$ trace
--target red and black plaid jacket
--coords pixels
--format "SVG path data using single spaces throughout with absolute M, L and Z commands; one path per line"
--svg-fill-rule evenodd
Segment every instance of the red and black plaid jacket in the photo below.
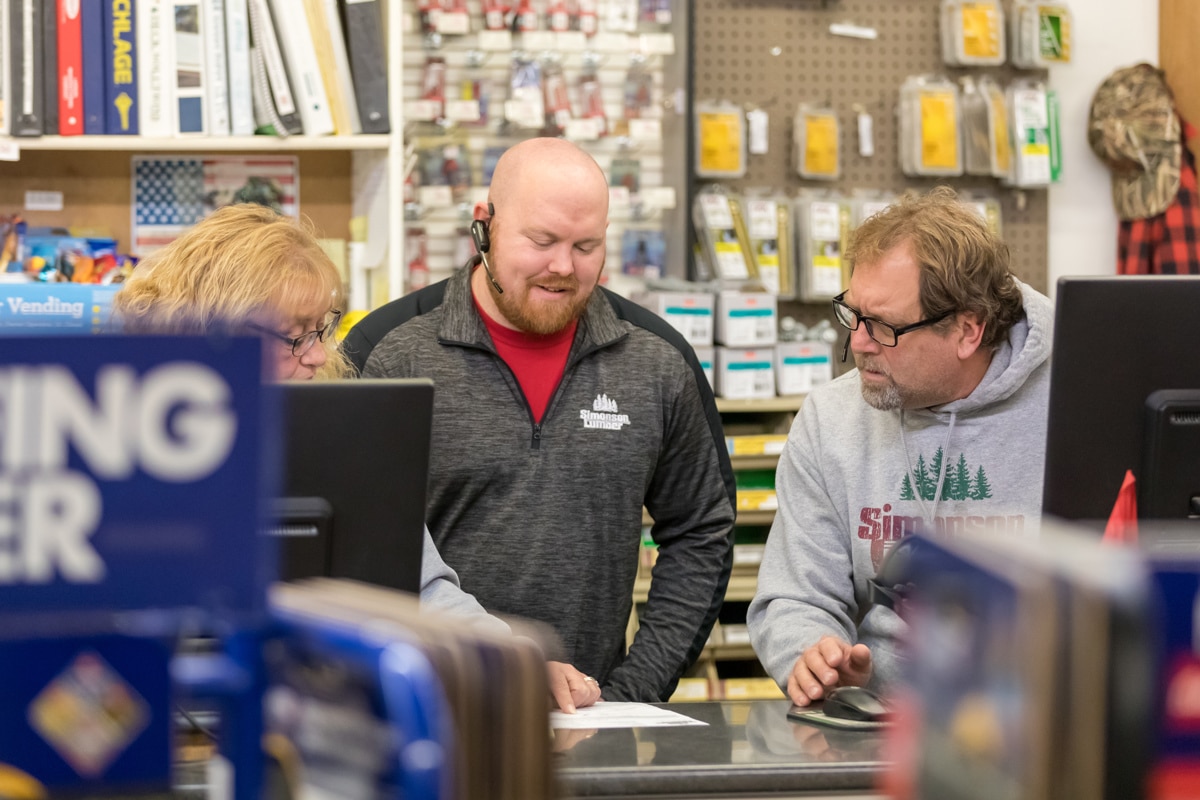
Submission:
M 1124 220 L 1119 223 L 1117 273 L 1125 275 L 1172 274 L 1200 274 L 1200 196 L 1198 192 L 1195 160 L 1186 143 L 1194 132 L 1193 127 L 1185 123 L 1180 185 L 1175 201 L 1161 214 L 1144 219 Z

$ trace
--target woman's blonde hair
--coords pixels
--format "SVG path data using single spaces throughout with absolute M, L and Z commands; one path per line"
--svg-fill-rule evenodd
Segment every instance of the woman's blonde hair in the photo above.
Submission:
M 220 208 L 167 246 L 141 262 L 114 298 L 114 314 L 127 332 L 204 329 L 214 322 L 236 324 L 271 315 L 286 322 L 300 311 L 325 302 L 330 309 L 340 309 L 343 298 L 342 283 L 336 267 L 317 242 L 309 228 L 260 205 L 240 204 Z M 328 357 L 317 378 L 347 377 L 354 371 L 332 335 L 322 343 Z

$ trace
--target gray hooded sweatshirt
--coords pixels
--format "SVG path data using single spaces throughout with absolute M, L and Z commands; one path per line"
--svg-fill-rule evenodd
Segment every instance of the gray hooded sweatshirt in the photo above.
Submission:
M 982 381 L 969 396 L 932 409 L 881 411 L 869 406 L 862 397 L 857 369 L 811 392 L 796 418 L 778 465 L 776 481 L 779 508 L 767 543 L 747 621 L 754 649 L 771 676 L 784 688 L 797 657 L 825 635 L 870 646 L 873 656 L 872 686 L 881 687 L 897 678 L 901 665 L 895 641 L 904 624 L 889 608 L 869 604 L 869 584 L 886 552 L 898 541 L 923 524 L 935 533 L 949 535 L 964 531 L 1011 537 L 1036 536 L 1041 508 L 1053 311 L 1048 298 L 1021 284 L 1026 315 L 999 346 Z

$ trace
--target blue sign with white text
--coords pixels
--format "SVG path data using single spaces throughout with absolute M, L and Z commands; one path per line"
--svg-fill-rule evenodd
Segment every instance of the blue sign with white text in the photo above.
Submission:
M 122 285 L 107 285 L 21 282 L 17 283 L 0 283 L 0 335 L 53 335 L 99 333 L 110 332 L 113 298 Z
M 34 624 L 44 634 L 104 630 L 116 611 L 206 612 L 234 624 L 254 619 L 263 612 L 265 587 L 275 574 L 274 541 L 257 533 L 260 499 L 274 493 L 260 452 L 264 416 L 260 340 L 250 337 L 89 337 L 5 338 L 0 365 L 0 636 L 19 636 Z

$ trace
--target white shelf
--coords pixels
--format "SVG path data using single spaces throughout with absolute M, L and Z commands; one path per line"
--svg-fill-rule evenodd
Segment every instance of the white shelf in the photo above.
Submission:
M 298 135 L 284 138 L 272 136 L 224 137 L 197 136 L 193 137 L 156 137 L 99 135 L 24 137 L 0 137 L 3 142 L 29 151 L 100 151 L 159 152 L 306 151 L 340 151 L 387 150 L 392 137 L 387 134 L 364 134 L 352 136 L 333 136 L 319 137 Z
M 805 395 L 792 395 L 758 399 L 738 399 L 716 398 L 718 413 L 751 413 L 760 412 L 764 413 L 798 411 L 804 401 Z

